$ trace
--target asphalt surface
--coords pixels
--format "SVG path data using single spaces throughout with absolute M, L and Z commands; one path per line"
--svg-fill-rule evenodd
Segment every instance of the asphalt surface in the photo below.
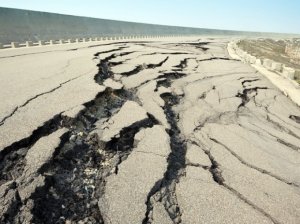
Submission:
M 227 51 L 228 38 L 185 39 L 173 39 L 158 41 L 131 41 L 87 43 L 0 51 L 0 96 L 0 201 L 0 223 L 157 223 L 300 223 L 300 109 L 263 75 L 250 66 L 230 57 Z

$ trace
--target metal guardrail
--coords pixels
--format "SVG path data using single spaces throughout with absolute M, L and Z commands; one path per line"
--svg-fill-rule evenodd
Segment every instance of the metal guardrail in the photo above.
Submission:
M 195 35 L 133 35 L 131 36 L 107 36 L 92 38 L 84 38 L 68 39 L 50 40 L 46 41 L 44 40 L 40 40 L 36 42 L 31 41 L 27 41 L 23 43 L 16 42 L 12 42 L 9 44 L 5 44 L 5 45 L 0 43 L 0 49 L 20 48 L 25 47 L 43 46 L 48 45 L 56 45 L 63 44 L 80 43 L 98 41 L 102 41 L 123 40 L 141 39 L 152 38 L 160 38 L 179 37 L 188 36 L 190 37 Z

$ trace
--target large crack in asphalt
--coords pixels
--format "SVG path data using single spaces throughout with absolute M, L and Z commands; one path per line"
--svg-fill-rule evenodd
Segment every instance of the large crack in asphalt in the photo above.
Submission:
M 290 115 L 289 118 L 299 124 L 300 124 L 300 116 L 292 115 Z
M 91 134 L 95 127 L 95 122 L 101 120 L 107 120 L 122 107 L 125 101 L 130 100 L 139 102 L 133 90 L 131 91 L 123 89 L 119 90 L 113 90 L 107 87 L 104 92 L 99 93 L 94 100 L 84 104 L 85 108 L 76 118 L 65 117 L 60 114 L 51 119 L 35 131 L 27 138 L 15 143 L 1 151 L 0 157 L 1 161 L 0 167 L 1 171 L 1 185 L 4 184 L 21 176 L 26 164 L 25 157 L 28 151 L 39 139 L 48 135 L 63 127 L 69 128 L 69 131 L 61 141 L 60 146 L 55 149 L 55 153 L 50 161 L 47 162 L 37 173 L 45 177 L 45 181 L 44 185 L 37 188 L 35 190 L 26 201 L 21 201 L 18 191 L 18 187 L 14 181 L 11 189 L 15 189 L 15 197 L 0 222 L 22 223 L 24 219 L 23 208 L 29 209 L 34 223 L 64 223 L 68 222 L 103 223 L 103 220 L 97 204 L 100 197 L 103 194 L 105 186 L 105 179 L 108 175 L 118 172 L 118 165 L 127 158 L 133 148 L 134 135 L 143 128 L 151 127 L 159 122 L 149 113 L 148 118 L 123 129 L 120 133 L 118 137 L 113 138 L 110 142 L 105 143 L 98 139 L 96 134 Z M 113 54 L 101 60 L 98 66 L 99 70 L 94 78 L 95 82 L 102 84 L 104 80 L 112 76 L 109 60 L 128 53 Z M 102 54 L 95 54 L 96 59 Z M 160 66 L 163 62 L 153 66 Z
M 205 52 L 206 51 L 210 48 L 208 47 L 203 47 L 209 44 L 211 42 L 198 42 L 196 43 L 188 43 L 188 45 L 190 45 L 196 48 L 196 49 L 200 49 Z
M 171 152 L 167 160 L 168 162 L 168 166 L 163 178 L 156 183 L 152 188 L 148 194 L 146 202 L 147 208 L 143 222 L 145 224 L 152 223 L 153 200 L 161 202 L 164 206 L 171 220 L 175 223 L 181 223 L 181 213 L 180 207 L 177 200 L 176 191 L 176 185 L 179 181 L 180 177 L 184 175 L 186 163 L 185 159 L 186 149 L 186 142 L 182 135 L 178 126 L 177 125 L 178 119 L 178 115 L 174 112 L 173 107 L 180 103 L 180 97 L 171 93 L 165 93 L 160 96 L 165 102 L 164 110 L 169 124 L 170 124 L 170 129 L 167 131 L 170 137 L 170 144 Z M 157 84 L 159 86 L 170 86 L 170 82 L 174 79 L 181 77 L 182 76 L 175 75 L 173 76 L 169 76 L 169 78 Z
M 210 57 L 206 59 L 198 59 L 197 62 L 201 62 L 210 61 L 218 60 L 233 61 L 241 61 L 237 59 L 234 59 L 226 57 Z
M 238 107 L 238 109 L 242 107 L 246 107 L 245 106 L 253 97 L 254 99 L 256 95 L 257 97 L 258 91 L 259 90 L 265 90 L 269 88 L 266 87 L 254 87 L 250 88 L 246 88 L 242 90 L 244 91 L 238 93 L 236 96 L 237 97 L 241 98 L 242 102 L 241 103 Z
M 22 104 L 14 108 L 11 113 L 2 118 L 0 122 L 0 126 L 2 126 L 6 120 L 13 116 L 19 109 L 24 107 L 34 100 L 41 96 L 51 93 L 59 89 L 64 86 L 64 85 L 81 77 L 81 75 L 76 77 L 75 77 L 65 81 L 61 83 L 55 87 L 49 90 L 38 94 L 28 99 Z M 128 48 L 123 46 L 118 48 L 110 50 L 99 52 L 94 55 L 96 57 L 98 57 L 100 54 L 109 53 L 122 50 L 126 48 Z M 100 60 L 103 61 L 107 61 L 114 57 L 119 56 L 121 56 L 132 53 L 133 52 L 123 52 L 125 53 L 121 53 L 118 55 L 113 54 L 111 57 L 107 58 L 107 60 Z
M 65 223 L 66 220 L 60 217 L 71 218 L 80 221 L 82 217 L 87 218 L 93 223 L 101 223 L 101 216 L 96 202 L 89 205 L 87 203 L 92 197 L 95 201 L 97 197 L 90 194 L 96 194 L 90 191 L 84 183 L 92 183 L 96 185 L 96 181 L 102 180 L 100 176 L 97 180 L 95 175 L 99 173 L 104 172 L 101 166 L 101 162 L 106 158 L 112 157 L 112 153 L 100 153 L 97 141 L 88 134 L 93 130 L 93 125 L 97 120 L 108 118 L 128 99 L 133 99 L 132 94 L 123 90 L 114 91 L 108 88 L 105 92 L 101 93 L 92 101 L 84 105 L 87 108 L 75 119 L 68 118 L 64 119 L 60 116 L 52 119 L 32 134 L 29 138 L 17 143 L 2 151 L 1 160 L 1 185 L 11 180 L 14 180 L 21 176 L 26 162 L 24 158 L 32 145 L 42 137 L 46 136 L 62 127 L 67 127 L 70 131 L 70 138 L 64 141 L 60 148 L 56 149 L 56 153 L 51 161 L 43 166 L 39 173 L 46 177 L 45 185 L 37 189 L 34 194 L 29 197 L 35 203 L 32 209 L 33 219 L 35 223 L 51 223 L 55 220 L 56 223 Z M 15 223 L 19 223 L 17 215 L 21 206 L 14 206 L 21 204 L 16 196 L 17 201 L 12 204 L 14 209 L 8 209 L 4 217 L 10 217 Z M 124 148 L 126 141 L 122 141 Z M 113 142 L 111 145 L 117 144 Z M 121 135 L 120 139 L 124 138 Z
M 114 138 L 108 143 L 101 142 L 96 135 L 88 135 L 92 129 L 92 124 L 86 125 L 87 129 L 80 133 L 80 120 L 78 124 L 71 124 L 75 128 L 69 141 L 66 142 L 51 162 L 43 167 L 41 173 L 47 176 L 45 187 L 40 188 L 32 198 L 34 205 L 33 211 L 35 223 L 53 223 L 53 219 L 60 223 L 64 223 L 68 220 L 73 222 L 98 223 L 103 223 L 102 217 L 98 205 L 98 200 L 103 195 L 105 186 L 105 178 L 114 172 L 118 173 L 118 165 L 127 158 L 133 148 L 134 136 L 141 128 L 151 127 L 157 122 L 149 117 L 149 118 L 125 128 L 120 133 L 118 138 Z M 97 118 L 108 116 L 104 112 L 103 116 L 98 116 L 102 113 L 98 113 Z M 98 105 L 102 107 L 102 103 Z M 111 165 L 107 166 L 108 162 Z
M 24 164 L 24 159 L 27 153 L 31 146 L 35 144 L 41 137 L 47 136 L 54 132 L 63 126 L 64 120 L 60 114 L 55 116 L 51 119 L 46 122 L 38 128 L 28 137 L 20 140 L 3 149 L 0 153 L 0 186 L 5 183 L 18 177 L 22 174 L 25 163 Z
M 169 58 L 169 56 L 167 56 L 167 57 L 160 62 L 159 62 L 156 64 L 146 64 L 138 65 L 133 69 L 131 71 L 125 72 L 120 73 L 120 75 L 128 77 L 129 76 L 135 75 L 136 74 L 143 70 L 148 69 L 154 69 L 158 67 L 161 67 Z
M 18 194 L 18 187 L 15 182 L 9 189 L 15 189 L 15 197 L 1 220 L 5 223 L 9 221 L 15 223 L 22 223 L 19 213 L 22 205 L 26 207 L 26 202 L 31 200 L 31 206 L 32 220 L 36 223 L 64 223 L 69 219 L 78 221 L 83 220 L 88 220 L 92 223 L 99 223 L 103 222 L 97 204 L 100 192 L 99 191 L 93 191 L 95 185 L 99 184 L 99 190 L 104 178 L 109 173 L 111 169 L 102 167 L 103 161 L 113 157 L 117 153 L 121 154 L 117 149 L 124 148 L 123 155 L 132 147 L 134 137 L 139 128 L 152 126 L 157 122 L 150 114 L 148 119 L 134 126 L 122 130 L 118 139 L 114 139 L 105 146 L 100 147 L 98 141 L 93 135 L 89 135 L 94 127 L 94 123 L 100 119 L 107 119 L 121 107 L 126 100 L 138 100 L 131 91 L 123 90 L 113 90 L 108 88 L 103 92 L 99 93 L 94 100 L 84 104 L 85 108 L 76 118 L 71 118 L 65 117 L 60 114 L 46 122 L 28 137 L 12 144 L 1 151 L 0 156 L 0 167 L 1 171 L 0 180 L 1 185 L 14 180 L 21 176 L 26 164 L 25 157 L 29 149 L 41 138 L 47 136 L 61 128 L 65 127 L 69 129 L 68 138 L 62 138 L 60 147 L 56 149 L 52 160 L 46 164 L 37 172 L 45 177 L 45 182 L 44 186 L 37 188 L 27 201 L 22 202 Z M 110 59 L 119 56 L 114 54 L 104 60 L 100 60 L 99 71 L 95 76 L 95 81 L 101 84 L 104 80 L 112 75 L 108 67 Z M 124 155 L 119 158 L 124 158 Z

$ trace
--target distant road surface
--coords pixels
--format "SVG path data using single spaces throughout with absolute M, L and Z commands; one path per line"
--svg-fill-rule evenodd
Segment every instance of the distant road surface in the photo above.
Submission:
M 143 40 L 111 42 L 100 42 L 0 50 L 0 223 L 157 223 L 213 223 L 288 223 L 293 224 L 300 223 L 300 109 L 261 74 L 248 65 L 229 57 L 227 50 L 228 38 L 170 39 L 162 41 Z

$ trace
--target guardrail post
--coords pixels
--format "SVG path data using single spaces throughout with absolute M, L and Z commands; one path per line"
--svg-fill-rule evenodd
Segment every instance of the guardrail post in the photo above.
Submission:
M 40 40 L 39 42 L 38 40 L 38 45 L 40 46 L 45 45 L 45 41 L 44 40 Z
M 11 42 L 11 46 L 12 48 L 16 48 L 20 47 L 19 43 L 17 42 Z
M 51 45 L 53 45 L 57 42 L 54 40 L 50 40 L 49 43 Z
M 283 71 L 282 70 L 282 64 L 277 62 L 272 62 L 271 69 L 271 70 L 279 72 Z
M 31 41 L 26 41 L 25 43 L 26 47 L 28 47 L 33 46 L 33 42 Z
M 264 59 L 263 62 L 263 66 L 268 69 L 271 69 L 272 64 L 272 60 L 268 59 Z

